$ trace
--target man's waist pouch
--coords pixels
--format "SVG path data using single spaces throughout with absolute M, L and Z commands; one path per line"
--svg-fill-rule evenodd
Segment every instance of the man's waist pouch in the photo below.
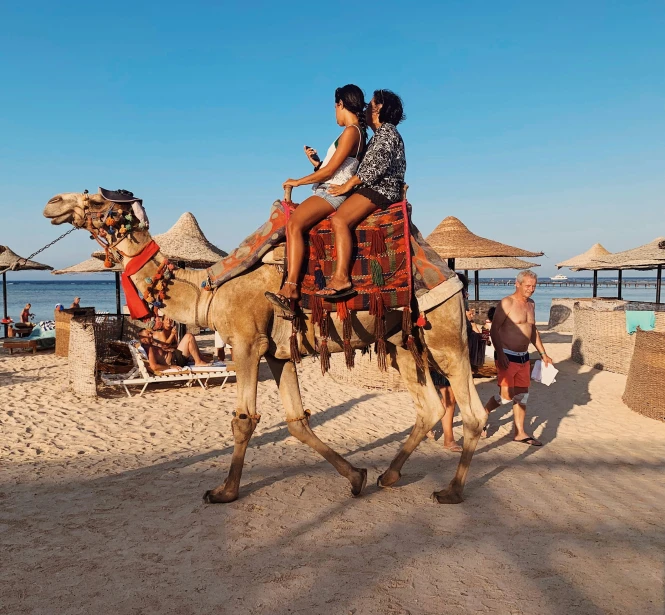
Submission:
M 523 354 L 514 354 L 503 351 L 506 357 L 510 362 L 521 364 L 529 363 L 529 356 L 528 352 Z M 494 353 L 494 358 L 498 360 L 498 354 L 496 350 Z

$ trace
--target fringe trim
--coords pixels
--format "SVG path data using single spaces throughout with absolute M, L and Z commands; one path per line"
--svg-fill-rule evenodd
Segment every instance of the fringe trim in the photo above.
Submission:
M 380 263 L 375 259 L 370 259 L 370 267 L 373 285 L 380 287 L 385 286 L 385 280 L 382 268 Z
M 330 356 L 331 354 L 328 348 L 329 326 L 329 314 L 327 310 L 322 310 L 322 316 L 319 324 L 321 339 L 319 351 L 320 355 L 320 362 L 323 376 L 330 369 Z
M 323 301 L 320 296 L 314 295 L 311 307 L 311 325 L 321 324 L 323 319 L 324 314 L 323 305 Z
M 377 256 L 384 255 L 387 251 L 387 247 L 385 242 L 385 238 L 383 232 L 381 228 L 374 228 L 371 234 L 370 241 L 370 254 L 373 256 Z
M 337 307 L 337 316 L 340 321 L 345 321 L 349 319 L 350 313 L 347 305 L 347 301 L 340 301 L 336 303 Z
M 355 352 L 351 345 L 352 325 L 350 316 L 342 321 L 343 325 L 343 342 L 346 365 L 348 369 L 352 369 L 354 366 L 354 360 Z
M 318 233 L 314 232 L 309 234 L 310 243 L 314 249 L 315 255 L 318 260 L 325 260 L 326 256 L 325 249 L 325 243 L 322 237 Z
M 298 365 L 301 361 L 302 357 L 300 350 L 298 339 L 298 334 L 302 329 L 301 316 L 297 313 L 292 320 L 292 334 L 290 338 L 290 350 L 291 360 Z

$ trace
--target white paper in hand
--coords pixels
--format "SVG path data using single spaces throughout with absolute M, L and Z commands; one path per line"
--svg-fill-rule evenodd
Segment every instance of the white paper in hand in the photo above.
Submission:
M 534 365 L 531 376 L 531 379 L 537 382 L 540 382 L 545 385 L 549 386 L 556 381 L 556 375 L 558 374 L 558 370 L 551 364 L 545 365 L 541 360 L 537 360 Z

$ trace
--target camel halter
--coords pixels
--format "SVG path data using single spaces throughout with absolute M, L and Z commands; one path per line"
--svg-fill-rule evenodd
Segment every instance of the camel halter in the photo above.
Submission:
M 89 194 L 86 190 L 83 194 L 84 227 L 104 250 L 105 254 L 104 266 L 108 268 L 112 267 L 111 255 L 117 261 L 123 258 L 133 258 L 140 255 L 140 253 L 131 256 L 119 250 L 116 246 L 125 239 L 131 237 L 133 233 L 133 215 L 131 209 L 127 210 L 120 204 L 108 201 L 109 206 L 107 210 L 91 211 Z M 94 225 L 97 220 L 103 222 L 99 228 Z

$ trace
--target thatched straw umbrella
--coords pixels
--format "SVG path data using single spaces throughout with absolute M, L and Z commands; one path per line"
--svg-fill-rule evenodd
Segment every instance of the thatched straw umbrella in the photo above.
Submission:
M 598 280 L 598 271 L 599 267 L 594 267 L 593 262 L 597 259 L 601 259 L 612 254 L 599 243 L 595 243 L 590 249 L 583 253 L 557 264 L 557 268 L 567 267 L 575 271 L 584 270 L 593 270 L 593 291 L 592 296 L 597 298 Z M 619 298 L 621 294 L 621 290 L 619 290 Z M 619 276 L 622 274 L 619 271 Z
M 541 266 L 540 264 L 526 261 L 513 257 L 483 257 L 481 258 L 462 258 L 456 259 L 456 266 L 458 270 L 473 271 L 505 269 L 516 269 L 523 270 Z
M 590 263 L 598 269 L 619 269 L 619 299 L 621 296 L 622 270 L 657 270 L 656 295 L 656 303 L 661 303 L 662 270 L 665 263 L 665 251 L 661 245 L 665 245 L 665 238 L 660 237 L 650 242 L 637 248 L 609 255 L 602 256 Z
M 4 321 L 8 321 L 7 295 L 6 284 L 6 274 L 9 269 L 16 271 L 23 270 L 52 270 L 52 267 L 35 261 L 23 259 L 6 246 L 0 246 L 0 270 L 2 274 Z M 8 331 L 8 323 L 4 322 L 4 337 L 7 337 Z
M 456 259 L 467 258 L 506 257 L 535 257 L 542 256 L 543 252 L 532 252 L 478 236 L 473 233 L 456 217 L 450 216 L 442 221 L 426 239 L 429 244 L 441 257 L 446 258 L 451 269 L 456 269 Z M 479 301 L 479 278 L 477 269 L 475 275 L 475 299 Z
M 207 240 L 193 214 L 186 211 L 167 232 L 154 237 L 162 252 L 171 260 L 175 262 L 183 262 L 186 267 L 197 269 L 210 267 L 228 254 Z M 94 258 L 105 259 L 104 251 L 98 251 L 93 253 Z
M 123 265 L 115 264 L 110 268 L 106 268 L 103 262 L 97 258 L 92 257 L 84 261 L 75 265 L 62 269 L 52 271 L 53 275 L 73 274 L 96 273 L 104 273 L 113 272 L 115 279 L 116 301 L 116 313 L 121 314 L 120 274 L 123 270 Z

